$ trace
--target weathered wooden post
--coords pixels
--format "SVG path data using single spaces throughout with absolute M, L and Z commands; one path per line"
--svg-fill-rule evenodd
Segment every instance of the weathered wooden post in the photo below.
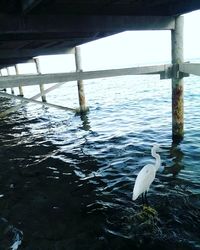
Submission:
M 6 68 L 7 72 L 8 77 L 10 74 L 9 68 Z M 14 88 L 11 88 L 11 94 L 14 94 Z
M 5 91 L 6 93 L 6 88 L 2 88 L 4 89 L 1 89 L 1 91 Z M 0 76 L 2 76 L 2 73 L 0 68 Z
M 175 18 L 175 29 L 171 31 L 172 57 L 173 70 L 172 83 L 172 137 L 173 141 L 180 141 L 183 139 L 184 131 L 184 110 L 183 89 L 183 76 L 180 74 L 179 69 L 179 64 L 183 62 L 183 33 L 184 17 L 180 16 Z
M 84 87 L 83 82 L 82 80 L 78 80 L 77 83 L 78 88 L 79 104 L 80 108 L 79 110 L 81 113 L 89 111 L 88 110 L 88 109 L 86 105 L 86 100 L 84 91 Z M 75 56 L 76 70 L 77 72 L 81 72 L 82 71 L 81 58 L 81 54 L 80 47 L 75 47 Z
M 19 85 L 19 96 L 23 96 L 22 97 L 24 96 L 23 91 L 23 89 L 21 85 Z M 16 75 L 19 75 L 19 70 L 18 65 L 15 65 L 15 69 Z
M 46 95 L 44 93 L 44 85 L 42 84 L 38 85 L 40 86 L 41 98 L 43 102 L 47 102 L 46 97 Z M 39 60 L 38 58 L 34 58 L 35 63 L 37 72 L 39 74 L 41 74 L 41 70 Z

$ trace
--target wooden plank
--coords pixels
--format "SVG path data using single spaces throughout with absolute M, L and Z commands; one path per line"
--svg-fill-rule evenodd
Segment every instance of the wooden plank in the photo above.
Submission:
M 171 68 L 171 65 L 155 65 L 157 66 L 152 66 L 136 67 L 120 69 L 103 70 L 93 71 L 81 72 L 63 73 L 45 74 L 37 75 L 33 74 L 31 75 L 9 76 L 4 76 L 0 77 L 0 88 L 11 87 L 16 87 L 20 84 L 23 86 L 38 85 L 42 82 L 44 84 L 54 83 L 61 82 L 65 82 L 83 80 L 95 79 L 108 77 L 112 77 L 130 75 L 134 75 L 155 74 L 159 74 L 164 71 L 164 72 L 170 68 Z
M 175 21 L 174 17 L 170 16 L 104 16 L 96 16 L 92 15 L 88 16 L 84 15 L 32 15 L 28 16 L 16 15 L 0 15 L 0 35 L 13 34 L 19 35 L 20 33 L 24 35 L 27 34 L 37 35 L 41 34 L 42 35 L 47 34 L 53 38 L 56 34 L 61 33 L 65 33 L 68 38 L 70 33 L 74 38 L 74 34 L 78 33 L 82 34 L 90 32 L 120 32 L 128 30 L 170 30 L 174 29 L 175 25 Z
M 195 75 L 200 76 L 200 63 L 183 63 L 179 65 L 179 70 L 183 73 L 191 74 Z

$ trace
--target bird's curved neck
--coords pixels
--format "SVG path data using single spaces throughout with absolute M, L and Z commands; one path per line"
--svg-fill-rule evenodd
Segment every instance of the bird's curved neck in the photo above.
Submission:
M 156 159 L 155 166 L 154 165 L 156 172 L 158 170 L 161 164 L 161 159 L 159 154 L 155 152 L 157 151 L 155 150 L 157 149 L 153 148 L 151 154 L 152 152 L 152 156 Z

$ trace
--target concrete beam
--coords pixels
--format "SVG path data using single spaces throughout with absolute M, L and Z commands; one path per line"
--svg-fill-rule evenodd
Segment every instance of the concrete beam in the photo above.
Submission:
M 33 59 L 29 57 L 25 57 L 21 58 L 5 58 L 1 59 L 0 57 L 0 69 L 1 69 L 8 67 L 16 65 L 14 64 L 23 63 L 32 63 L 33 61 Z
M 32 16 L 10 15 L 0 15 L 0 35 L 4 35 L 15 34 L 16 36 L 20 34 L 35 34 L 39 35 L 40 34 L 51 35 L 53 38 L 55 34 L 61 33 L 65 33 L 66 35 L 79 33 L 79 35 L 89 32 L 120 32 L 130 30 L 173 30 L 175 26 L 175 21 L 174 17 L 162 16 L 99 16 L 69 15 L 71 16 L 63 15 L 44 15 Z
M 156 74 L 160 74 L 171 68 L 171 65 L 155 65 L 157 66 L 152 66 L 136 67 L 120 69 L 103 70 L 95 71 L 80 72 L 64 73 L 44 74 L 38 75 L 32 74 L 34 75 L 30 75 L 8 76 L 4 76 L 0 77 L 0 88 L 14 87 L 18 87 L 19 85 L 23 86 L 38 85 L 42 82 L 44 84 L 63 82 L 94 79 L 109 77 L 123 76 L 128 75 L 133 75 Z
M 45 48 L 36 50 L 32 49 L 0 49 L 0 59 L 10 58 L 11 59 L 15 59 L 17 58 L 21 59 L 29 57 L 33 57 L 41 55 L 46 55 L 63 54 L 73 54 L 75 53 L 75 49 L 73 48 L 59 48 L 53 49 L 55 48 L 50 49 L 46 49 Z
M 168 6 L 167 10 L 168 15 L 174 15 L 172 16 L 182 15 L 186 13 L 188 13 L 192 11 L 199 10 L 200 8 L 200 1 L 198 0 L 190 0 L 189 2 L 187 1 L 172 1 L 172 2 L 167 4 Z

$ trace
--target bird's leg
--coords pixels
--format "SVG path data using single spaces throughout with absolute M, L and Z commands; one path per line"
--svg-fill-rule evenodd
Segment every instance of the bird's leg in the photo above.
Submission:
M 142 201 L 143 207 L 145 205 L 144 194 L 142 192 Z
M 149 203 L 147 197 L 147 192 L 145 192 L 144 195 L 145 201 L 145 205 L 143 207 L 143 211 L 151 216 L 153 216 L 153 217 L 158 215 L 157 211 L 153 208 L 154 207 L 149 206 Z
M 144 194 L 145 203 L 148 208 L 149 205 L 147 197 L 147 190 Z

